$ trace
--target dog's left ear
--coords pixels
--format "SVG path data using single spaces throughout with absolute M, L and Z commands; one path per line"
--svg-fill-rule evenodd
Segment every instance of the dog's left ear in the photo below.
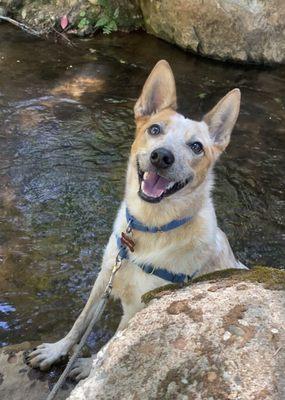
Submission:
M 204 116 L 203 121 L 208 125 L 210 134 L 218 150 L 222 152 L 228 145 L 230 140 L 230 136 L 237 119 L 239 113 L 240 105 L 241 94 L 239 89 L 232 89 L 226 96 L 222 98 L 214 108 L 208 113 Z
M 176 97 L 176 89 L 174 77 L 171 69 L 167 61 L 161 59 L 155 66 L 151 72 L 144 85 L 141 95 L 137 101 L 134 108 L 135 118 L 151 115 L 167 108 L 171 108 L 175 110 L 177 108 Z

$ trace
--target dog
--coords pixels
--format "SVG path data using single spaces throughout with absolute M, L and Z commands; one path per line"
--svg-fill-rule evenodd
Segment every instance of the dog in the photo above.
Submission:
M 154 67 L 145 83 L 141 94 L 134 107 L 136 134 L 131 149 L 126 178 L 125 197 L 118 212 L 111 235 L 103 256 L 102 266 L 87 303 L 69 333 L 62 339 L 55 343 L 48 343 L 38 346 L 29 356 L 29 365 L 45 370 L 62 357 L 66 355 L 80 339 L 93 316 L 93 312 L 108 282 L 117 254 L 123 262 L 114 279 L 112 295 L 122 301 L 123 315 L 118 330 L 124 329 L 132 317 L 144 307 L 141 298 L 144 293 L 172 282 L 186 282 L 197 276 L 217 270 L 246 267 L 235 259 L 226 236 L 218 226 L 211 194 L 213 183 L 213 168 L 217 160 L 229 143 L 231 134 L 239 113 L 240 105 L 240 89 L 233 89 L 199 122 L 186 118 L 177 112 L 176 87 L 172 71 L 167 61 L 161 60 Z M 82 358 L 77 360 L 70 374 L 76 381 L 88 377 L 92 364 L 92 359 Z

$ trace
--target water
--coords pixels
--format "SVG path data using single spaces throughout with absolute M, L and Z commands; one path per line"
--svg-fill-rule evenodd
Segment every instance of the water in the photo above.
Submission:
M 283 191 L 284 187 L 285 87 L 285 67 L 267 69 L 237 66 L 212 62 L 184 53 L 175 47 L 142 33 L 116 35 L 85 40 L 76 39 L 77 47 L 72 48 L 31 38 L 7 25 L 0 24 L 0 143 L 1 155 L 0 178 L 0 345 L 30 340 L 56 340 L 66 333 L 81 310 L 97 274 L 104 245 L 111 231 L 112 223 L 123 192 L 125 169 L 134 128 L 132 108 L 149 71 L 158 59 L 165 58 L 172 64 L 177 80 L 180 111 L 194 118 L 200 118 L 221 97 L 234 86 L 242 90 L 241 114 L 229 148 L 216 168 L 217 176 L 214 197 L 220 224 L 227 234 L 237 257 L 249 265 L 259 264 L 284 267 L 284 248 L 281 236 L 284 232 Z M 88 342 L 95 351 L 112 335 L 119 321 L 120 309 L 117 304 L 110 304 L 102 322 Z

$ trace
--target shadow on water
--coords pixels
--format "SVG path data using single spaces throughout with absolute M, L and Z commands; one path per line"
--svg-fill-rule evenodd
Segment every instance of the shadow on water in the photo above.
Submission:
M 227 234 L 238 258 L 249 265 L 264 264 L 280 267 L 284 264 L 284 248 L 281 237 L 284 232 L 283 189 L 285 118 L 285 68 L 265 69 L 220 64 L 195 57 L 159 40 L 142 33 L 78 40 L 79 47 L 72 49 L 30 38 L 8 26 L 0 24 L 0 137 L 1 155 L 0 178 L 0 341 L 2 345 L 28 340 L 55 340 L 65 334 L 80 311 L 97 274 L 104 245 L 111 231 L 112 222 L 123 193 L 125 168 L 134 128 L 132 108 L 148 72 L 159 58 L 165 58 L 172 64 L 177 80 L 180 111 L 194 118 L 199 118 L 221 97 L 233 87 L 240 87 L 243 95 L 241 114 L 229 148 L 216 168 L 217 176 L 214 196 L 219 222 Z M 119 319 L 120 309 L 112 303 L 99 327 L 90 339 L 90 346 L 95 350 L 113 334 Z

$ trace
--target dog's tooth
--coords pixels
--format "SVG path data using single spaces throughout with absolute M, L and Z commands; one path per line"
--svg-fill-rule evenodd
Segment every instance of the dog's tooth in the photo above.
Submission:
M 149 176 L 149 172 L 144 172 L 143 176 L 143 180 L 146 180 L 148 177 Z
M 167 187 L 167 190 L 171 189 L 175 184 L 175 182 L 170 182 Z

